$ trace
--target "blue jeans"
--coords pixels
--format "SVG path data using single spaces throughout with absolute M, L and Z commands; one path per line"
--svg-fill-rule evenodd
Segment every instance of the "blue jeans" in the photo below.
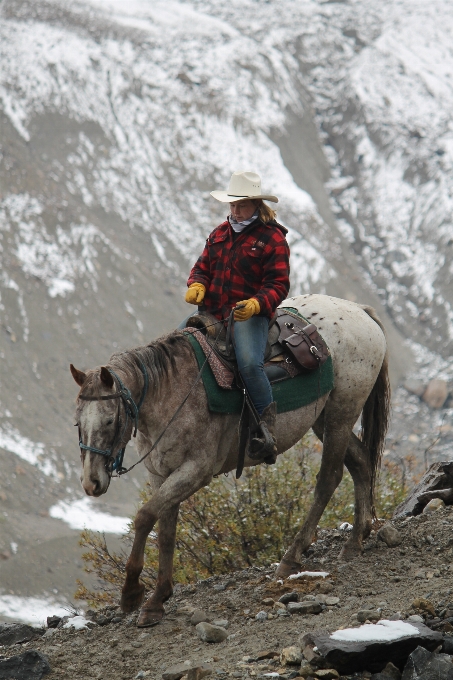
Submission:
M 260 416 L 263 411 L 273 400 L 271 385 L 264 371 L 264 356 L 268 334 L 269 324 L 269 318 L 261 316 L 253 316 L 246 321 L 237 321 L 233 323 L 233 329 L 232 338 L 240 374 L 252 401 Z M 177 327 L 182 330 L 185 326 L 188 317 Z
M 260 415 L 273 400 L 271 385 L 264 371 L 264 357 L 268 334 L 269 324 L 269 318 L 261 316 L 253 316 L 245 321 L 236 321 L 233 325 L 233 342 L 239 371 L 252 401 Z

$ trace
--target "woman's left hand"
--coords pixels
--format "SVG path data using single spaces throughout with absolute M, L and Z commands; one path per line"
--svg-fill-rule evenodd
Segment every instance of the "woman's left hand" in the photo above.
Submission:
M 260 304 L 255 298 L 251 298 L 237 303 L 236 307 L 242 307 L 239 309 L 235 308 L 234 315 L 234 321 L 246 321 L 254 315 L 259 314 L 260 310 Z

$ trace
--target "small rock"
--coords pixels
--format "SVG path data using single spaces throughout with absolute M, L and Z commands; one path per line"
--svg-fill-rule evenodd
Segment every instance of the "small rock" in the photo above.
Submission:
M 0 661 L 0 678 L 4 679 L 25 680 L 40 680 L 52 670 L 46 657 L 36 650 L 30 650 L 22 654 Z
M 273 606 L 273 609 L 277 611 L 286 611 L 286 607 L 284 603 L 277 601 L 279 602 L 275 602 Z
M 438 511 L 439 510 L 445 508 L 445 504 L 443 500 L 439 498 L 433 498 L 433 499 L 429 501 L 423 510 L 423 514 L 431 514 Z
M 277 651 L 273 650 L 265 650 L 260 652 L 259 652 L 255 655 L 255 659 L 259 661 L 261 660 L 278 658 L 279 657 L 279 653 Z
M 439 409 L 443 407 L 448 396 L 448 389 L 446 381 L 439 379 L 433 379 L 428 384 L 422 396 L 423 401 L 432 409 Z
M 268 597 L 269 598 L 264 598 L 261 602 L 263 605 L 268 606 L 272 606 L 274 605 L 274 601 L 272 598 Z
M 389 618 L 390 621 L 395 621 L 404 620 L 404 618 L 403 614 L 399 611 L 391 615 Z M 423 620 L 420 616 L 420 621 L 417 620 L 417 622 L 423 622 Z
M 179 680 L 193 670 L 200 670 L 204 675 L 203 677 L 212 673 L 214 671 L 210 665 L 198 662 L 180 663 L 169 668 L 162 674 L 162 680 Z
M 424 598 L 417 598 L 413 601 L 412 606 L 413 608 L 425 611 L 435 617 L 435 609 L 433 603 L 428 600 Z
M 222 627 L 212 625 L 206 622 L 201 622 L 196 625 L 195 629 L 199 638 L 204 642 L 215 643 L 219 643 L 224 641 L 228 636 L 227 631 Z
M 190 623 L 194 626 L 202 622 L 208 622 L 210 618 L 206 612 L 202 610 L 198 609 L 195 609 L 192 614 L 190 619 Z
M 449 655 L 453 655 L 453 638 L 449 635 L 445 635 L 443 640 L 442 651 L 443 652 Z
M 255 619 L 259 621 L 264 621 L 268 619 L 268 613 L 264 611 L 261 611 L 256 614 Z
M 210 623 L 214 626 L 222 627 L 223 628 L 227 629 L 229 626 L 229 621 L 226 619 L 216 619 L 218 620 L 214 620 Z
M 121 616 L 116 616 L 112 618 L 111 623 L 114 624 L 121 623 L 123 619 Z
M 291 602 L 298 602 L 299 600 L 299 596 L 298 592 L 289 592 L 291 593 L 286 593 L 281 596 L 278 601 L 286 605 Z
M 361 623 L 363 623 L 368 620 L 369 621 L 377 621 L 381 618 L 380 616 L 380 612 L 373 610 L 360 610 L 357 614 L 357 620 Z
M 287 611 L 291 614 L 298 614 L 302 615 L 313 614 L 317 614 L 322 611 L 322 607 L 321 603 L 316 601 L 312 602 L 307 602 L 305 601 L 300 603 L 290 602 L 287 606 Z
M 150 675 L 150 671 L 146 671 L 140 670 L 136 675 L 134 680 L 140 680 L 149 676 Z
M 341 600 L 337 597 L 327 597 L 325 600 L 325 604 L 328 606 L 333 606 L 337 605 L 340 601 Z
M 422 616 L 418 615 L 410 615 L 407 620 L 410 622 L 413 622 L 424 623 L 424 620 Z
M 53 616 L 47 617 L 47 627 L 51 629 L 57 628 L 61 620 L 61 617 L 57 616 Z
M 320 669 L 316 671 L 315 670 L 314 676 L 320 680 L 338 680 L 340 676 L 338 672 L 334 669 Z
M 425 390 L 425 385 L 422 380 L 413 379 L 409 379 L 403 383 L 403 387 L 410 393 L 415 395 L 421 398 Z
M 280 663 L 284 666 L 299 666 L 302 661 L 302 651 L 300 647 L 292 646 L 283 649 L 280 655 Z
M 385 542 L 388 547 L 395 547 L 401 544 L 402 540 L 402 536 L 398 530 L 390 523 L 386 523 L 377 533 L 378 538 L 384 542 Z
M 299 675 L 304 678 L 313 677 L 314 677 L 314 673 L 316 669 L 310 664 L 307 662 L 302 662 L 302 664 L 299 670 Z
M 326 594 L 328 594 L 332 592 L 333 588 L 334 587 L 332 582 L 330 581 L 324 581 L 319 583 L 318 588 L 319 593 Z
M 401 672 L 392 662 L 388 662 L 384 669 L 378 674 L 378 678 L 376 679 L 372 675 L 371 680 L 401 680 Z

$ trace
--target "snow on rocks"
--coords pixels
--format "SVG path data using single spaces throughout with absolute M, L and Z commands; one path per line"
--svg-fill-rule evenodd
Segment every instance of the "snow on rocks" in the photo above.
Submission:
M 65 628 L 73 628 L 79 630 L 86 629 L 93 625 L 93 622 L 92 622 L 81 615 L 77 615 L 70 618 L 63 626 Z
M 424 647 L 431 651 L 437 648 L 442 642 L 442 635 L 419 623 L 409 623 L 401 621 L 393 621 L 383 620 L 374 625 L 368 624 L 355 628 L 337 630 L 333 634 L 315 633 L 311 635 L 316 650 L 323 658 L 327 664 L 332 666 L 344 674 L 360 671 L 365 669 L 372 672 L 380 672 L 389 660 L 399 667 L 403 666 L 409 654 L 419 646 Z

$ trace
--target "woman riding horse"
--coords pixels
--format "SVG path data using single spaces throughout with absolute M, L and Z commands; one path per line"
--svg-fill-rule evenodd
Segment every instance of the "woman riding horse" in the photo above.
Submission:
M 214 229 L 208 238 L 204 249 L 191 271 L 187 284 L 186 302 L 196 305 L 203 305 L 205 310 L 219 319 L 225 319 L 235 307 L 232 337 L 239 371 L 244 384 L 256 409 L 266 424 L 274 442 L 272 448 L 265 444 L 264 438 L 254 438 L 250 446 L 249 457 L 271 463 L 275 461 L 277 451 L 275 434 L 276 404 L 273 400 L 272 389 L 264 370 L 264 356 L 268 334 L 269 322 L 279 304 L 287 297 L 289 289 L 289 247 L 285 237 L 288 230 L 275 220 L 276 213 L 262 201 L 278 202 L 278 198 L 271 195 L 261 195 L 261 177 L 253 172 L 239 171 L 232 174 L 227 191 L 212 191 L 211 196 L 223 203 L 229 203 L 230 213 L 227 220 Z

